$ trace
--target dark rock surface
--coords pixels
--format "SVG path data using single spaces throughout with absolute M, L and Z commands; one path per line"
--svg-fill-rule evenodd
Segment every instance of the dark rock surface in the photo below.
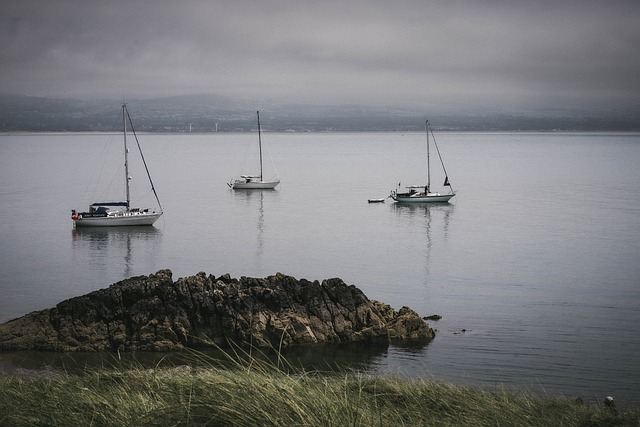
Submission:
M 264 278 L 248 278 L 232 279 L 228 274 L 217 278 L 202 272 L 173 282 L 171 270 L 160 270 L 155 274 L 130 278 L 89 294 L 64 301 L 53 308 L 31 313 L 0 325 L 0 350 L 87 351 L 164 351 L 215 346 L 225 347 L 232 343 L 276 348 L 319 343 L 388 343 L 394 340 L 427 340 L 434 337 L 434 332 L 413 310 L 403 307 L 398 313 L 387 305 L 370 301 L 357 287 L 347 285 L 339 278 L 318 281 L 298 280 L 280 273 Z

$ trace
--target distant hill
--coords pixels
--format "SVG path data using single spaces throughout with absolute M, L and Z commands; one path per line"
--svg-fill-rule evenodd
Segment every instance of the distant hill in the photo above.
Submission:
M 446 112 L 427 111 L 416 108 L 386 108 L 349 105 L 306 105 L 272 104 L 255 106 L 211 95 L 189 95 L 164 98 L 127 100 L 137 131 L 154 132 L 240 132 L 256 129 L 255 110 L 260 108 L 264 131 L 326 132 L 351 131 L 422 131 L 427 113 L 433 126 L 440 130 L 467 131 L 640 131 L 640 111 L 612 112 L 602 113 L 570 112 Z M 62 132 L 113 131 L 120 128 L 120 101 L 103 99 L 89 100 L 0 95 L 0 132 Z

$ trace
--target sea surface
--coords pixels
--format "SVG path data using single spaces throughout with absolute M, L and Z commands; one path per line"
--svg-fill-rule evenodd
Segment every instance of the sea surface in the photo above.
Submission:
M 153 227 L 73 230 L 71 209 L 84 210 L 96 198 L 122 198 L 107 191 L 121 190 L 124 179 L 121 136 L 114 134 L 0 134 L 0 323 L 132 277 L 171 268 L 175 279 L 203 271 L 207 274 L 262 277 L 278 272 L 311 280 L 337 277 L 362 289 L 369 298 L 385 302 L 397 309 L 407 305 L 423 316 L 438 314 L 443 319 L 431 323 L 438 336 L 425 347 L 392 347 L 365 357 L 369 371 L 491 387 L 498 385 L 543 394 L 575 396 L 598 401 L 611 394 L 622 407 L 640 405 L 640 133 L 435 133 L 451 184 L 458 195 L 448 204 L 402 207 L 391 202 L 368 204 L 368 198 L 384 198 L 398 185 L 423 184 L 426 179 L 425 134 L 421 133 L 265 133 L 265 175 L 271 176 L 275 168 L 282 182 L 275 191 L 231 191 L 226 183 L 242 173 L 255 173 L 256 133 L 138 134 L 165 215 Z M 137 148 L 130 138 L 132 205 L 153 208 L 155 201 L 146 184 L 145 171 L 134 165 Z M 431 151 L 432 187 L 443 183 L 437 152 Z M 2 370 L 21 369 L 19 358 L 0 353 Z

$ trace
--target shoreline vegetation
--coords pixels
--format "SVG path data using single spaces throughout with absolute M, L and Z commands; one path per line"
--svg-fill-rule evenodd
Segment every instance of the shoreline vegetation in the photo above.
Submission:
M 79 373 L 62 372 L 42 377 L 0 376 L 0 426 L 46 425 L 51 426 L 122 426 L 126 425 L 165 426 L 207 425 L 212 426 L 406 426 L 427 425 L 450 426 L 640 426 L 640 411 L 617 408 L 612 404 L 598 403 L 590 404 L 560 396 L 542 396 L 499 388 L 488 390 L 422 379 L 410 380 L 387 375 L 370 375 L 353 370 L 329 373 L 296 369 L 283 358 L 267 361 L 260 354 L 228 353 L 220 360 L 191 350 L 192 363 L 182 365 L 148 368 L 132 363 L 92 368 Z

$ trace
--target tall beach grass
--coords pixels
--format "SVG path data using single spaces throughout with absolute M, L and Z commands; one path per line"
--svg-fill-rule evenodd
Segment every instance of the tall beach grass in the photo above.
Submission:
M 194 352 L 194 364 L 150 369 L 139 366 L 107 366 L 78 373 L 61 373 L 43 378 L 0 377 L 0 426 L 316 426 L 640 426 L 640 413 L 636 411 L 619 412 L 600 405 L 587 405 L 562 397 L 542 397 L 503 389 L 483 390 L 428 380 L 411 381 L 392 376 L 371 376 L 353 371 L 325 374 L 294 369 L 284 361 L 265 362 L 263 358 L 234 353 L 226 361 L 218 361 Z

